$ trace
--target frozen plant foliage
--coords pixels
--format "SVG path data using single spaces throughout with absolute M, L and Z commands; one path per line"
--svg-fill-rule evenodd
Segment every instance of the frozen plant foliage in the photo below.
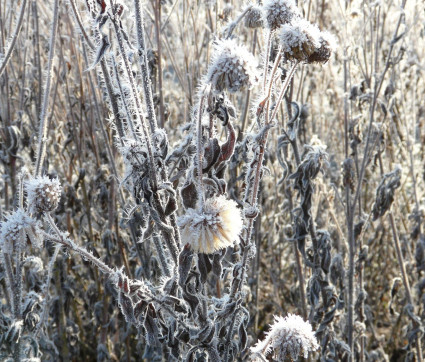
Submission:
M 38 234 L 39 225 L 37 221 L 32 218 L 22 209 L 18 209 L 5 218 L 7 219 L 0 224 L 0 245 L 3 253 L 11 254 L 18 244 L 20 248 L 24 248 L 26 241 L 26 235 L 28 237 L 34 247 L 40 247 L 42 242 L 42 241 Z
M 25 187 L 27 194 L 27 200 L 30 212 L 34 213 L 39 212 L 50 212 L 56 209 L 58 205 L 61 195 L 62 189 L 59 180 L 55 178 L 51 179 L 47 176 L 39 176 L 32 178 L 26 182 Z
M 286 357 L 290 357 L 291 359 L 296 361 L 301 354 L 305 358 L 307 358 L 309 353 L 317 350 L 319 346 L 311 326 L 309 322 L 305 322 L 300 316 L 289 314 L 284 318 L 275 316 L 275 322 L 263 341 L 259 341 L 254 347 L 251 347 L 252 356 L 252 360 L 257 361 L 266 360 L 266 355 L 273 351 L 276 359 L 279 361 L 284 361 Z
M 226 89 L 232 93 L 236 92 L 246 87 L 250 88 L 257 83 L 258 79 L 257 67 L 257 63 L 253 55 L 244 47 L 239 45 L 233 40 L 228 39 L 218 41 L 215 46 L 210 66 L 206 78 L 208 83 L 211 83 L 214 89 L 220 92 Z
M 301 15 L 296 5 L 294 0 L 265 0 L 263 5 L 263 9 L 264 23 L 272 30 L 276 30 L 281 26 L 285 24 L 290 22 L 294 17 L 300 17 Z
M 223 195 L 206 200 L 202 210 L 198 211 L 193 209 L 188 209 L 186 214 L 179 219 L 179 225 L 181 229 L 181 238 L 184 244 L 189 243 L 191 247 L 195 252 L 209 254 L 224 248 L 231 246 L 238 237 L 242 229 L 243 223 L 240 211 L 237 207 L 236 202 L 227 199 Z

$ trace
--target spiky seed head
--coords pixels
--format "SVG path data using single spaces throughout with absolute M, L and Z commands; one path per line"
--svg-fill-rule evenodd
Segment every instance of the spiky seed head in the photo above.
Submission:
M 259 341 L 251 350 L 254 360 L 265 360 L 266 355 L 273 351 L 277 361 L 283 361 L 288 357 L 295 361 L 296 361 L 301 354 L 305 358 L 307 358 L 309 352 L 316 351 L 319 347 L 318 343 L 311 326 L 309 322 L 305 322 L 300 316 L 289 314 L 284 318 L 275 316 L 275 323 L 271 326 L 271 330 L 267 333 L 266 337 L 263 341 Z
M 287 60 L 308 61 L 309 57 L 313 56 L 314 52 L 319 49 L 321 45 L 320 40 L 320 31 L 317 27 L 306 20 L 301 18 L 297 18 L 290 23 L 282 26 L 279 35 L 280 45 Z
M 302 16 L 294 0 L 265 0 L 263 4 L 263 16 L 265 25 L 272 31 L 277 29 L 283 25 L 291 22 L 293 18 Z
M 181 238 L 184 243 L 190 244 L 192 250 L 199 253 L 210 254 L 224 248 L 232 246 L 237 239 L 242 229 L 243 223 L 240 211 L 234 201 L 226 199 L 224 195 L 205 200 L 202 210 L 188 209 L 185 215 L 179 218 L 178 223 L 181 229 Z
M 264 23 L 263 18 L 263 12 L 261 7 L 256 5 L 253 5 L 247 12 L 245 16 L 245 25 L 249 28 L 256 28 L 263 27 Z
M 39 176 L 32 178 L 26 182 L 25 186 L 27 194 L 27 200 L 30 212 L 50 212 L 56 209 L 58 205 L 60 198 L 62 189 L 60 183 L 58 179 L 51 179 L 46 176 Z
M 4 253 L 12 254 L 18 244 L 21 248 L 25 247 L 27 236 L 34 247 L 41 247 L 42 240 L 39 234 L 39 223 L 28 215 L 23 209 L 18 209 L 7 216 L 5 220 L 0 225 L 0 238 L 1 248 Z
M 232 93 L 236 92 L 246 87 L 251 88 L 258 80 L 257 64 L 253 55 L 244 47 L 239 45 L 232 39 L 219 40 L 215 45 L 211 63 L 208 70 L 206 81 L 211 84 L 214 90 L 220 92 L 226 89 Z

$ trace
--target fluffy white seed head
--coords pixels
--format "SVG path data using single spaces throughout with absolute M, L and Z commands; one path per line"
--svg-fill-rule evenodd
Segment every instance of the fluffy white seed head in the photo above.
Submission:
M 318 343 L 315 336 L 310 323 L 306 322 L 299 316 L 291 314 L 288 314 L 288 316 L 284 318 L 275 316 L 275 322 L 263 341 L 259 341 L 254 347 L 250 347 L 253 354 L 253 360 L 265 360 L 265 356 L 269 353 L 273 351 L 276 359 L 279 361 L 283 361 L 288 357 L 295 361 L 296 361 L 301 354 L 305 358 L 307 358 L 309 352 L 316 351 L 319 347 Z
M 271 30 L 275 30 L 285 24 L 290 22 L 294 17 L 300 17 L 301 14 L 294 0 L 265 0 L 263 4 L 263 12 L 264 22 L 267 27 Z
M 253 55 L 244 47 L 238 45 L 233 39 L 219 40 L 215 45 L 211 63 L 206 77 L 206 81 L 211 84 L 214 89 L 220 92 L 226 89 L 232 93 L 236 92 L 245 87 L 251 88 L 257 82 L 259 78 L 257 70 L 257 63 Z
M 237 204 L 234 201 L 226 199 L 224 195 L 206 200 L 202 210 L 198 211 L 193 209 L 188 209 L 185 215 L 179 218 L 178 223 L 181 229 L 181 238 L 184 244 L 189 243 L 191 247 L 195 252 L 209 254 L 219 250 L 233 245 L 238 238 L 242 229 L 243 223 L 240 210 L 237 208 Z
M 16 211 L 7 216 L 5 220 L 0 225 L 0 245 L 3 253 L 12 254 L 16 247 L 25 248 L 27 236 L 34 247 L 41 247 L 42 239 L 39 234 L 39 223 L 28 215 L 23 209 L 17 209 Z
M 38 212 L 50 212 L 56 209 L 58 205 L 61 195 L 62 188 L 58 179 L 51 179 L 46 176 L 40 176 L 32 178 L 26 182 L 25 187 L 27 194 L 27 202 L 29 207 L 29 211 L 33 213 Z

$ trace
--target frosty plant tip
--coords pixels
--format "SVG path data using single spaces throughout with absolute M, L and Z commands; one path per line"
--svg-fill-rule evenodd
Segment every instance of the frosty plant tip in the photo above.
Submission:
M 242 229 L 243 223 L 240 211 L 237 207 L 236 202 L 227 199 L 223 195 L 206 200 L 201 210 L 188 209 L 186 214 L 179 219 L 179 225 L 181 228 L 181 238 L 184 243 L 189 243 L 191 247 L 195 252 L 209 254 L 224 248 L 231 246 L 238 237 Z
M 252 361 L 266 361 L 266 355 L 273 351 L 275 358 L 279 361 L 283 361 L 288 357 L 296 361 L 301 354 L 306 359 L 309 353 L 317 350 L 319 346 L 310 323 L 304 321 L 300 316 L 289 314 L 284 318 L 275 316 L 275 322 L 266 336 L 264 340 L 260 341 L 253 347 L 251 347 L 252 357 Z

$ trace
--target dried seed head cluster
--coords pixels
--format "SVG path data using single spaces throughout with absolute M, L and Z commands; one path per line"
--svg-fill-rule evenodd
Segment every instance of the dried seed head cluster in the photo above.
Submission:
M 238 45 L 234 40 L 229 39 L 218 41 L 215 46 L 211 64 L 210 64 L 207 76 L 207 82 L 211 84 L 214 89 L 220 92 L 226 89 L 232 93 L 236 92 L 245 87 L 251 88 L 258 81 L 257 64 L 253 55 L 244 47 Z
M 284 318 L 275 316 L 275 322 L 263 341 L 259 341 L 251 350 L 254 355 L 254 360 L 266 360 L 265 356 L 273 350 L 275 357 L 278 361 L 283 361 L 288 357 L 296 361 L 301 354 L 304 358 L 308 358 L 308 353 L 317 350 L 319 346 L 311 326 L 309 322 L 305 322 L 300 316 L 289 314 Z
M 264 23 L 263 18 L 263 12 L 261 7 L 256 5 L 253 5 L 248 11 L 245 17 L 245 25 L 249 28 L 257 28 L 262 27 Z
M 333 36 L 326 32 L 321 32 L 317 26 L 300 17 L 296 17 L 289 23 L 282 26 L 279 33 L 279 39 L 282 50 L 287 60 L 293 60 L 310 63 L 324 63 L 328 61 L 332 52 L 336 50 L 336 42 Z
M 27 194 L 27 200 L 30 212 L 50 212 L 56 209 L 58 205 L 61 195 L 62 188 L 58 179 L 51 179 L 46 176 L 32 178 L 26 182 L 25 186 Z
M 263 10 L 264 22 L 270 30 L 276 30 L 281 26 L 288 23 L 295 17 L 300 17 L 301 15 L 296 5 L 294 0 L 265 0 L 263 6 Z
M 188 209 L 186 214 L 179 219 L 179 225 L 181 229 L 181 237 L 184 244 L 189 243 L 194 251 L 200 253 L 210 254 L 221 249 L 231 246 L 238 237 L 242 229 L 243 223 L 240 211 L 234 201 L 226 199 L 224 195 L 206 200 L 202 210 L 198 211 L 193 209 Z
M 5 221 L 1 223 L 0 230 L 0 243 L 2 251 L 9 254 L 13 252 L 15 247 L 19 244 L 22 249 L 25 245 L 27 236 L 34 247 L 40 247 L 42 242 L 38 232 L 39 227 L 39 223 L 28 215 L 23 209 L 19 209 L 7 216 Z

